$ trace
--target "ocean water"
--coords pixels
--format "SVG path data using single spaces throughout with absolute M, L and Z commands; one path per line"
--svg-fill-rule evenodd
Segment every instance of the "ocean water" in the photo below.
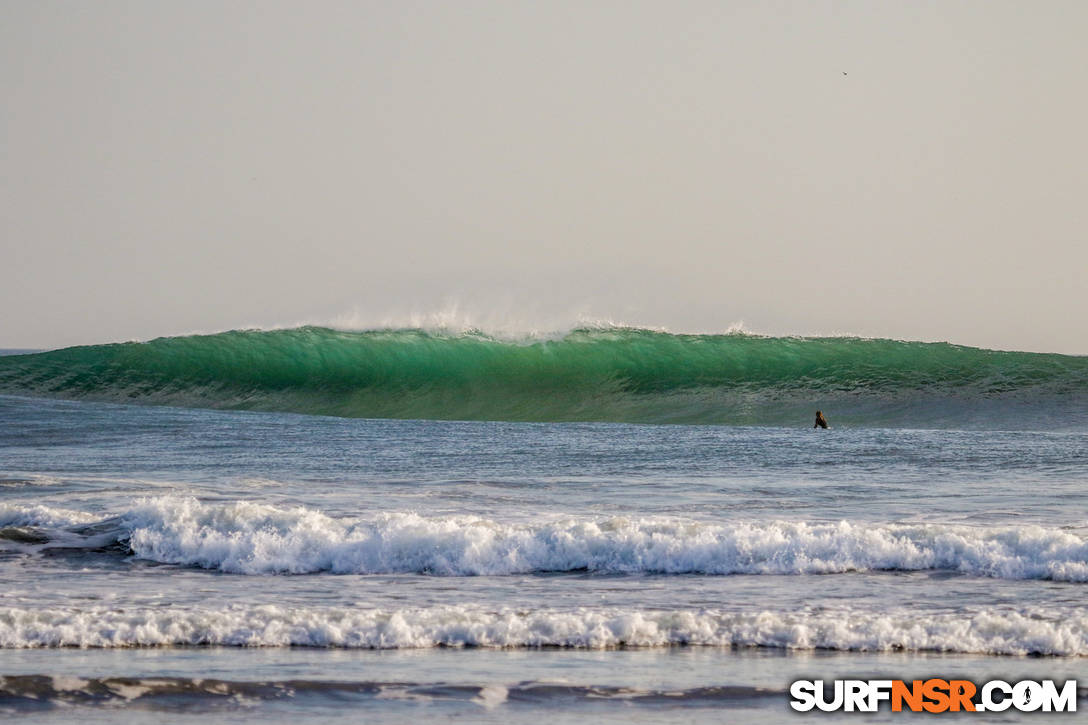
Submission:
M 559 722 L 797 722 L 787 692 L 794 679 L 956 677 L 973 680 L 1088 679 L 1088 359 L 890 341 L 671 335 L 638 330 L 581 330 L 559 337 L 512 340 L 414 330 L 353 333 L 308 328 L 171 339 L 0 357 L 0 710 L 25 722 L 252 722 L 401 722 L 415 718 L 502 723 L 533 722 L 543 710 Z M 819 718 L 888 721 L 904 715 L 884 713 Z M 831 431 L 810 428 L 817 406 L 830 418 Z M 1007 722 L 1046 717 L 1005 712 Z

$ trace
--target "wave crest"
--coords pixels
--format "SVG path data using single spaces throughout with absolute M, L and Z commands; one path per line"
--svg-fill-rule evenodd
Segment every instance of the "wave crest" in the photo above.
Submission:
M 351 332 L 306 326 L 290 330 L 240 331 L 75 348 L 0 358 L 0 392 L 115 401 L 369 417 L 543 421 L 591 421 L 777 424 L 807 419 L 813 405 L 835 408 L 841 420 L 892 425 L 989 423 L 998 412 L 1016 427 L 1039 425 L 1039 417 L 1060 428 L 1087 423 L 1083 404 L 1088 397 L 1088 358 L 1048 354 L 989 351 L 947 344 L 852 338 L 774 338 L 749 334 L 685 335 L 624 327 L 586 327 L 552 338 L 498 339 L 476 331 L 453 334 L 418 329 Z
M 0 648 L 200 646 L 284 647 L 289 646 L 383 649 L 450 647 L 553 647 L 599 649 L 623 647 L 715 646 L 807 650 L 949 652 L 1018 655 L 1035 654 L 1069 656 L 1088 656 L 1088 618 L 1083 611 L 1034 609 L 1019 611 L 988 610 L 963 613 L 935 613 L 920 619 L 917 611 L 874 612 L 854 609 L 798 612 L 697 610 L 651 611 L 631 609 L 594 609 L 522 611 L 456 607 L 392 610 L 360 610 L 353 608 L 289 608 L 270 605 L 222 610 L 143 608 L 36 609 L 0 608 Z
M 308 508 L 283 508 L 244 502 L 225 504 L 202 503 L 192 498 L 160 497 L 140 500 L 131 509 L 93 524 L 87 514 L 38 507 L 0 506 L 0 526 L 69 527 L 54 535 L 37 528 L 35 536 L 58 536 L 70 547 L 73 531 L 86 537 L 88 548 L 103 548 L 106 537 L 123 543 L 137 557 L 162 563 L 199 567 L 239 574 L 312 573 L 365 574 L 416 573 L 445 576 L 503 575 L 571 571 L 618 573 L 789 575 L 884 570 L 951 570 L 982 577 L 1088 582 L 1088 541 L 1071 531 L 1035 526 L 978 527 L 855 522 L 819 523 L 790 521 L 704 522 L 670 518 L 558 518 L 509 524 L 473 516 L 424 517 L 414 513 L 387 513 L 365 518 L 335 518 Z

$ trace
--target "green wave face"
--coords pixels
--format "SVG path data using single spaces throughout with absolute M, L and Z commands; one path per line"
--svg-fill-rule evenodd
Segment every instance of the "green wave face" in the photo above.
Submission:
M 411 329 L 355 332 L 308 327 L 289 330 L 236 332 L 64 349 L 37 354 L 0 357 L 0 392 L 111 401 L 368 417 L 533 421 L 594 421 L 779 425 L 804 423 L 820 407 L 834 425 L 957 426 L 1011 429 L 1088 427 L 1088 357 L 992 351 L 946 344 L 848 338 L 773 338 L 742 334 L 680 335 L 637 329 L 579 329 L 557 339 L 498 340 L 479 333 L 443 334 Z

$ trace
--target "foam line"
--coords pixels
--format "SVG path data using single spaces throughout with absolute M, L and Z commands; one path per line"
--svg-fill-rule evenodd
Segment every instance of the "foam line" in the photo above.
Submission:
M 387 513 L 355 518 L 335 518 L 305 507 L 286 508 L 250 503 L 203 503 L 193 498 L 168 496 L 138 500 L 131 508 L 95 522 L 90 514 L 45 507 L 0 506 L 0 526 L 34 526 L 38 535 L 63 539 L 68 547 L 73 533 L 86 535 L 89 547 L 102 547 L 104 536 L 127 545 L 135 557 L 158 562 L 205 568 L 243 575 L 319 573 L 356 574 L 414 573 L 443 576 L 503 575 L 584 570 L 605 573 L 708 574 L 712 575 L 813 574 L 884 570 L 951 570 L 982 577 L 1088 582 L 1088 541 L 1068 530 L 1035 526 L 980 527 L 856 522 L 752 521 L 701 522 L 664 517 L 544 518 L 537 521 L 508 523 L 472 516 L 425 517 L 414 513 Z
M 805 650 L 823 649 L 868 652 L 924 651 L 1020 655 L 1030 654 L 1088 656 L 1088 616 L 1080 609 L 985 610 L 959 613 L 929 613 L 922 617 L 915 611 L 870 611 L 851 609 L 801 612 L 696 610 L 652 611 L 632 609 L 593 609 L 522 611 L 456 607 L 390 610 L 361 610 L 354 608 L 296 608 L 263 606 L 222 610 L 167 608 L 0 608 L 0 648 L 198 646 L 279 647 L 291 646 L 381 649 L 451 647 L 563 647 L 597 649 L 623 647 L 720 646 Z

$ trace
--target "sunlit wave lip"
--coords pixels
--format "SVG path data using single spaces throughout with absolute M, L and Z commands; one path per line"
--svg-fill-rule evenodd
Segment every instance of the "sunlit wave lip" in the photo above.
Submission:
M 475 516 L 423 516 L 409 512 L 390 512 L 354 517 L 333 517 L 306 507 L 285 508 L 249 502 L 205 503 L 190 497 L 163 496 L 138 500 L 129 508 L 106 517 L 43 506 L 0 505 L 0 547 L 36 550 L 54 548 L 133 557 L 157 563 L 209 569 L 240 575 L 309 574 L 415 574 L 450 577 L 499 576 L 585 571 L 598 574 L 727 575 L 794 575 L 892 571 L 950 571 L 970 576 L 1014 580 L 1040 579 L 1074 583 L 1088 582 L 1088 543 L 1078 531 L 1037 526 L 980 526 L 859 522 L 755 521 L 699 521 L 668 517 L 544 517 L 537 520 L 506 522 Z
M 718 334 L 681 334 L 608 324 L 574 328 L 557 337 L 499 339 L 479 330 L 386 329 L 357 332 L 311 327 L 267 331 L 251 330 L 64 349 L 31 355 L 0 357 L 0 393 L 142 403 L 377 418 L 773 425 L 798 425 L 820 407 L 830 414 L 833 426 L 969 427 L 1020 429 L 1075 429 L 1088 426 L 1088 357 L 994 351 L 948 344 L 845 337 L 770 337 L 739 330 Z

